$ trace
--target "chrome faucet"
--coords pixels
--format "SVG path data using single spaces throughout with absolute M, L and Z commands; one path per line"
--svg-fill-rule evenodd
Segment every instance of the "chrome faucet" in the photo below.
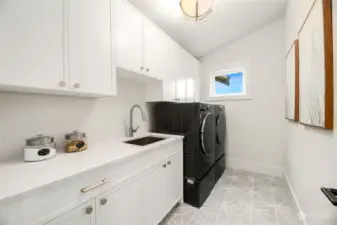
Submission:
M 135 108 L 139 108 L 140 112 L 141 110 L 142 115 L 142 119 L 143 121 L 147 121 L 147 120 L 146 116 L 144 112 L 139 105 L 133 105 L 130 110 L 130 122 L 129 133 L 129 137 L 133 137 L 133 135 L 139 128 L 139 126 L 138 126 L 135 128 L 133 128 L 133 112 Z

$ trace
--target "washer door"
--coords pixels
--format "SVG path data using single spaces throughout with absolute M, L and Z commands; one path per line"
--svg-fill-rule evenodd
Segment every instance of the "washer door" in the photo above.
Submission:
M 202 122 L 200 134 L 201 144 L 201 152 L 205 155 L 209 155 L 213 152 L 215 147 L 214 138 L 215 134 L 214 121 L 214 115 L 211 113 L 207 113 Z
M 216 122 L 216 140 L 219 145 L 223 144 L 225 136 L 225 117 L 224 113 L 222 113 L 218 115 Z

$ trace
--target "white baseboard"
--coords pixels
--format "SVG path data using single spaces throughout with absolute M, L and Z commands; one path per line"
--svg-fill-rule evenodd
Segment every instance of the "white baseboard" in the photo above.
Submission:
M 306 220 L 306 215 L 302 210 L 297 197 L 291 184 L 288 176 L 285 170 L 283 170 L 283 174 L 286 180 L 291 193 L 296 205 L 298 209 L 298 218 L 302 220 L 303 224 L 304 225 L 308 225 L 307 221 Z
M 254 162 L 241 160 L 233 158 L 226 158 L 226 166 L 236 169 L 239 169 L 253 172 L 263 174 L 279 177 L 282 177 L 283 175 L 283 169 L 282 167 L 265 164 L 257 163 Z

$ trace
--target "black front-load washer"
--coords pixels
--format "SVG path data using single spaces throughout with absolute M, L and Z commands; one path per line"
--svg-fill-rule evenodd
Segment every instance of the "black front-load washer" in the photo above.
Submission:
M 211 192 L 215 184 L 215 170 L 214 166 L 215 162 L 215 140 L 216 130 L 215 123 L 216 119 L 214 106 L 201 103 L 180 103 L 159 102 L 155 103 L 151 103 L 150 112 L 152 123 L 150 127 L 152 132 L 175 134 L 184 135 L 184 201 L 187 203 L 200 208 Z

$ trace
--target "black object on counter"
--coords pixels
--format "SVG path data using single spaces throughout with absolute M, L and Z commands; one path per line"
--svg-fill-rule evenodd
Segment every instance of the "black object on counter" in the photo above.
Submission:
M 337 189 L 327 188 L 322 187 L 321 190 L 334 206 L 337 206 Z

